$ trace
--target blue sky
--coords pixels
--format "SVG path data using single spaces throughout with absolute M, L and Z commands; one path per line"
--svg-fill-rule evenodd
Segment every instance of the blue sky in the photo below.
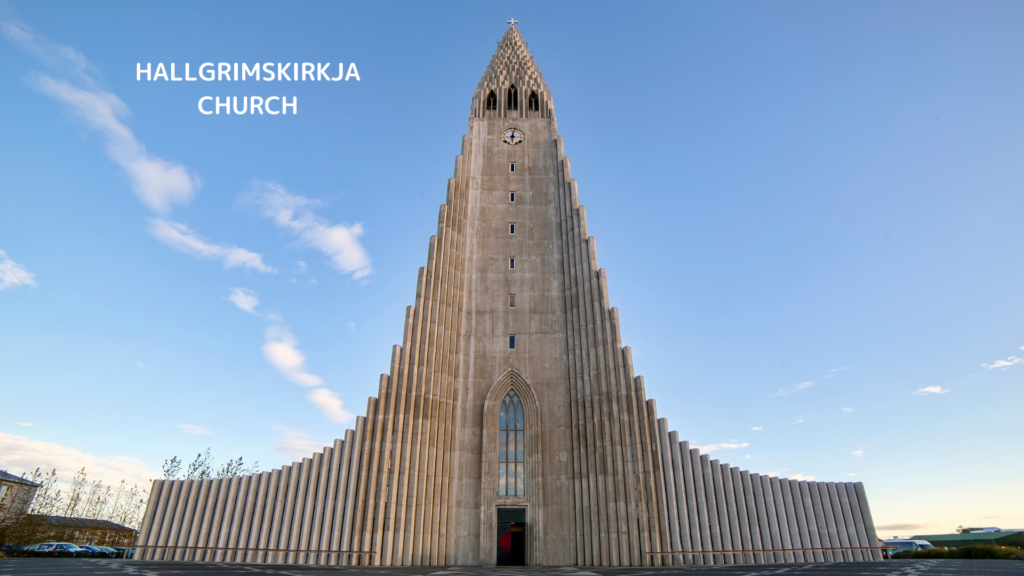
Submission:
M 3 4 L 0 48 L 0 325 L 0 466 L 14 472 L 57 465 L 65 478 L 84 464 L 96 479 L 146 481 L 170 455 L 188 458 L 209 446 L 220 461 L 240 455 L 275 468 L 340 436 L 376 389 L 402 325 L 468 119 L 470 97 L 510 17 L 516 18 L 549 85 L 588 221 L 639 373 L 670 427 L 725 462 L 782 476 L 864 481 L 882 535 L 947 532 L 960 524 L 1024 528 L 1024 446 L 1019 413 L 1024 397 L 1024 260 L 1024 194 L 1024 5 L 1012 2 L 517 4 L 514 10 L 490 4 L 104 2 L 88 3 L 34 1 Z M 338 82 L 137 82 L 136 63 L 185 62 L 355 62 L 360 77 Z M 202 115 L 199 97 L 297 96 L 297 115 Z

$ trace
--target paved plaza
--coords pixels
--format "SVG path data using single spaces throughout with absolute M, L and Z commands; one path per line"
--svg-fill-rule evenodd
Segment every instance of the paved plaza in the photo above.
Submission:
M 260 574 L 294 576 L 322 576 L 346 574 L 381 576 L 519 576 L 532 575 L 563 576 L 629 576 L 646 574 L 664 576 L 681 573 L 705 572 L 716 575 L 754 576 L 783 574 L 851 576 L 1024 576 L 1024 561 L 972 560 L 902 560 L 864 563 L 792 564 L 713 566 L 697 568 L 579 567 L 550 568 L 532 567 L 387 567 L 383 568 L 209 563 L 152 562 L 142 561 L 31 558 L 0 560 L 0 576 L 52 576 L 95 575 L 116 576 L 126 575 L 149 576 L 191 575 L 198 576 L 252 576 Z

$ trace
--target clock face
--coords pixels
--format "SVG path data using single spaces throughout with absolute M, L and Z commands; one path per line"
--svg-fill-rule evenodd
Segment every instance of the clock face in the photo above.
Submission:
M 524 141 L 525 137 L 524 133 L 517 128 L 508 128 L 502 134 L 502 141 L 510 145 L 516 145 Z

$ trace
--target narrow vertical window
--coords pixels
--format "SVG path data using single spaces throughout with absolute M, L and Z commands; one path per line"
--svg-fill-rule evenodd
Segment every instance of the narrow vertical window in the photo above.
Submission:
M 507 110 L 518 110 L 518 90 L 514 85 L 510 85 L 507 92 Z
M 515 192 L 510 192 L 509 195 L 509 201 L 510 203 L 514 203 L 516 200 Z
M 516 227 L 515 223 L 509 223 L 509 234 L 511 235 L 515 235 L 516 233 Z
M 509 308 L 515 308 L 516 306 L 516 295 L 514 294 L 509 294 Z
M 515 258 L 509 258 L 509 269 L 514 270 L 515 268 Z
M 510 333 L 509 338 L 509 349 L 511 350 L 515 350 L 516 348 L 516 335 Z
M 486 100 L 486 110 L 497 110 L 497 99 L 495 94 L 493 90 L 488 93 Z
M 499 417 L 499 435 L 498 458 L 499 462 L 498 491 L 498 496 L 525 496 L 525 443 L 524 408 L 522 403 L 514 391 L 510 391 L 506 396 L 501 405 Z
M 516 168 L 516 166 L 514 162 L 509 164 L 510 172 L 515 172 Z
M 539 111 L 539 100 L 537 95 L 535 91 L 531 91 L 528 100 L 528 111 Z

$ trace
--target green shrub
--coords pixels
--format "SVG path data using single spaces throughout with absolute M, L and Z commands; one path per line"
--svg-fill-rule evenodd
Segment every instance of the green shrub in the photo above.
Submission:
M 937 548 L 924 550 L 900 552 L 894 555 L 893 559 L 1024 559 L 1024 550 L 1014 547 L 986 545 L 971 545 L 955 548 Z

